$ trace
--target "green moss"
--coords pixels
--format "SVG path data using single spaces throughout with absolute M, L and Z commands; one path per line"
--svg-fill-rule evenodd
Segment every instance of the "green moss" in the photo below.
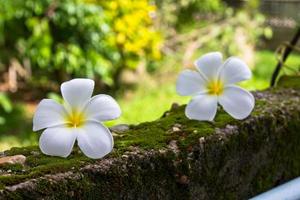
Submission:
M 108 157 L 118 157 L 126 151 L 130 150 L 131 146 L 136 146 L 143 150 L 156 149 L 166 148 L 171 140 L 176 140 L 178 145 L 183 151 L 199 141 L 199 137 L 205 137 L 214 133 L 216 128 L 225 128 L 227 124 L 238 125 L 243 122 L 234 119 L 226 113 L 220 108 L 214 122 L 201 122 L 194 120 L 189 120 L 184 114 L 185 106 L 178 106 L 165 113 L 161 118 L 155 121 L 143 123 L 135 126 L 130 126 L 129 130 L 119 134 L 115 139 L 115 148 L 112 154 L 108 155 Z M 12 185 L 28 179 L 35 178 L 45 174 L 50 174 L 59 172 L 63 172 L 71 170 L 75 170 L 86 164 L 95 162 L 95 160 L 89 159 L 82 154 L 78 148 L 75 148 L 72 153 L 68 158 L 62 158 L 43 155 L 40 151 L 38 147 L 26 147 L 22 148 L 13 148 L 10 150 L 5 152 L 6 155 L 12 155 L 21 154 L 26 156 L 26 162 L 24 167 L 16 166 L 8 166 L 8 168 L 14 168 L 12 176 L 0 176 L 0 186 L 8 185 Z M 262 97 L 256 100 L 256 105 L 254 110 L 251 115 L 253 116 L 257 116 L 261 115 L 261 111 L 268 107 L 278 108 L 277 105 L 282 105 L 282 99 L 286 100 L 288 95 L 292 96 L 296 94 L 283 94 L 281 93 L 286 91 L 274 89 L 268 92 L 275 95 L 272 101 Z M 240 138 L 247 135 L 240 134 Z M 281 97 L 277 99 L 276 95 Z
M 237 122 L 235 120 L 222 110 L 219 111 L 216 117 L 215 122 L 201 122 L 194 120 L 189 120 L 184 114 L 185 105 L 179 107 L 168 112 L 164 114 L 168 116 L 164 116 L 156 121 L 143 123 L 139 125 L 131 127 L 129 131 L 123 133 L 121 139 L 116 139 L 115 144 L 116 149 L 121 152 L 127 150 L 129 146 L 137 146 L 142 149 L 148 150 L 149 149 L 159 149 L 167 146 L 171 140 L 179 141 L 179 146 L 183 148 L 193 144 L 193 142 L 197 142 L 196 138 L 197 138 L 209 135 L 213 133 L 215 128 L 218 127 L 222 128 L 227 124 Z
M 22 181 L 40 176 L 44 174 L 49 174 L 57 172 L 63 172 L 72 169 L 76 170 L 77 169 L 88 162 L 92 163 L 95 161 L 86 157 L 75 148 L 72 153 L 68 158 L 63 158 L 43 155 L 40 151 L 38 147 L 34 146 L 30 147 L 18 148 L 13 148 L 10 150 L 5 152 L 6 155 L 14 155 L 21 154 L 26 156 L 26 162 L 24 166 L 18 164 L 14 165 L 5 165 L 1 168 L 6 170 L 10 169 L 14 173 L 10 176 L 0 176 L 0 185 L 8 185 L 15 184 Z
M 282 88 L 289 88 L 300 89 L 300 76 L 298 75 L 283 75 L 285 76 L 281 76 L 276 86 Z
M 180 148 L 185 148 L 197 142 L 197 138 L 209 135 L 213 133 L 215 127 L 223 127 L 227 124 L 236 121 L 221 110 L 217 116 L 215 123 L 202 122 L 191 120 L 185 117 L 184 112 L 185 106 L 181 106 L 168 112 L 161 118 L 155 121 L 143 123 L 139 125 L 130 127 L 130 130 L 122 133 L 122 137 L 117 137 L 115 141 L 115 151 L 109 156 L 116 157 L 120 155 L 125 151 L 129 150 L 130 146 L 137 146 L 142 149 L 146 150 L 151 149 L 159 149 L 167 146 L 171 140 L 177 140 Z M 5 185 L 11 185 L 28 179 L 37 177 L 44 174 L 50 174 L 56 172 L 62 172 L 77 168 L 89 162 L 94 162 L 94 160 L 89 159 L 86 157 L 76 148 L 68 158 L 55 157 L 43 155 L 40 151 L 38 147 L 32 146 L 34 147 L 14 148 L 4 153 L 7 155 L 14 155 L 21 154 L 26 156 L 25 172 L 20 172 L 16 171 L 12 176 L 0 176 L 0 184 Z M 177 131 L 172 130 L 175 124 L 179 126 Z
M 11 171 L 13 173 L 17 172 L 21 172 L 23 169 L 23 165 L 21 164 L 9 164 L 5 165 L 1 165 L 0 167 L 0 170 L 5 171 Z
M 196 143 L 198 138 L 212 134 L 215 128 L 217 127 L 221 128 L 230 123 L 233 124 L 238 122 L 231 117 L 220 108 L 219 111 L 214 122 L 201 122 L 194 120 L 189 120 L 184 114 L 185 106 L 179 106 L 179 107 L 170 111 L 166 112 L 164 116 L 156 121 L 143 123 L 136 126 L 131 126 L 129 131 L 122 133 L 122 137 L 117 137 L 115 141 L 115 151 L 109 156 L 116 157 L 128 150 L 132 146 L 137 146 L 142 149 L 146 150 L 153 149 L 160 149 L 166 147 L 171 140 L 177 140 L 179 148 L 186 148 Z M 89 159 L 86 157 L 76 148 L 68 158 L 55 157 L 43 155 L 37 146 L 31 146 L 33 147 L 14 148 L 4 153 L 7 155 L 14 155 L 21 154 L 26 156 L 25 173 L 16 173 L 10 176 L 0 176 L 0 184 L 5 185 L 11 185 L 28 179 L 37 177 L 44 174 L 50 174 L 56 172 L 62 172 L 77 168 L 89 162 L 94 162 L 94 160 Z M 178 130 L 174 131 L 173 128 L 175 124 L 179 126 Z
M 298 153 L 300 150 L 299 144 L 300 140 L 299 133 L 299 124 L 300 116 L 298 112 L 292 116 L 292 120 L 288 120 L 284 131 L 280 132 L 280 134 L 272 135 L 272 139 L 267 141 L 270 143 L 276 143 L 276 149 L 270 149 L 270 154 L 272 154 L 273 159 L 263 161 L 263 164 L 267 167 L 262 167 L 259 172 L 255 174 L 253 184 L 256 191 L 263 192 L 269 190 L 275 186 L 279 185 L 291 179 L 299 176 L 300 172 L 300 161 Z M 274 125 L 271 132 L 276 132 Z M 283 121 L 283 119 L 277 119 Z M 270 144 L 265 144 L 266 146 Z
M 39 148 L 36 146 L 27 146 L 29 147 L 24 147 L 18 148 L 20 147 L 14 147 L 9 150 L 10 151 L 5 151 L 5 155 L 9 156 L 21 154 L 25 156 L 31 155 L 34 152 L 39 152 Z

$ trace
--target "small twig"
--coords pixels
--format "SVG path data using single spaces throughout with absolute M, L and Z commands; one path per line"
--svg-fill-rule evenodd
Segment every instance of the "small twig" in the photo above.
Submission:
M 276 80 L 283 65 L 286 60 L 291 52 L 292 52 L 293 48 L 297 43 L 300 37 L 300 27 L 298 27 L 298 29 L 296 33 L 289 44 L 284 50 L 283 54 L 282 55 L 282 59 L 280 59 L 272 75 L 270 85 L 272 88 L 275 84 Z

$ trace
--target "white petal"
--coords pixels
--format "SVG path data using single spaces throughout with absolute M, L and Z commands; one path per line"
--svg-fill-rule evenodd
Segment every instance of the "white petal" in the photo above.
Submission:
M 200 95 L 198 95 L 193 98 L 189 103 L 186 108 L 185 111 L 186 116 L 190 119 L 200 120 L 211 121 L 213 120 L 216 114 L 217 110 L 217 97 L 212 95 L 204 94 Z
M 204 55 L 197 60 L 195 62 L 196 67 L 200 73 L 204 74 L 207 79 L 212 80 L 210 79 L 215 79 L 217 78 L 217 74 L 219 69 L 222 65 L 222 54 L 219 52 L 212 52 Z
M 39 104 L 34 115 L 33 120 L 33 131 L 35 131 L 46 128 L 50 127 L 64 124 L 64 116 L 66 116 L 66 112 L 63 106 L 50 99 L 43 99 Z
M 71 152 L 75 142 L 77 133 L 76 134 L 76 129 L 68 128 L 60 126 L 61 127 L 56 127 L 48 128 L 43 132 L 39 140 L 39 146 L 42 152 L 47 155 L 66 157 L 71 153 Z
M 78 144 L 83 153 L 87 156 L 91 158 L 96 159 L 101 158 L 110 153 L 113 148 L 113 138 L 109 130 L 101 124 L 100 123 L 92 122 L 87 122 L 84 127 L 82 127 L 78 133 L 77 140 L 78 140 Z
M 64 99 L 70 106 L 74 108 L 78 108 L 83 105 L 90 100 L 91 97 L 93 92 L 94 86 L 94 81 L 90 79 L 74 79 L 69 81 L 62 83 L 61 88 L 61 92 Z
M 223 95 L 219 96 L 219 103 L 223 106 L 224 110 L 230 114 L 230 115 L 236 119 L 243 119 L 247 117 L 251 112 L 253 109 L 255 104 L 255 100 L 252 94 L 249 92 L 237 86 L 228 86 L 224 88 L 224 92 Z
M 205 82 L 206 82 L 201 76 L 199 73 L 191 70 L 184 70 L 184 71 L 180 73 L 176 83 L 176 89 L 178 94 L 184 96 L 194 95 L 194 94 L 203 92 L 205 89 Z
M 241 81 L 250 79 L 252 74 L 251 71 L 245 62 L 240 59 L 235 57 L 232 57 L 227 59 L 222 67 L 221 66 L 220 73 L 220 79 L 226 84 L 231 84 L 236 83 Z
M 87 120 L 97 121 L 98 122 L 110 120 L 118 118 L 121 114 L 121 110 L 118 104 L 111 96 L 102 94 L 101 95 L 97 95 L 92 98 L 88 103 L 86 107 L 85 111 L 87 118 Z

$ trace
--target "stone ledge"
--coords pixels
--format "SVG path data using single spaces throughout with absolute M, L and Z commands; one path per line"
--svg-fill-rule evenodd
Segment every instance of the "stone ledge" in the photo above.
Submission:
M 200 122 L 186 119 L 183 113 L 184 107 L 175 105 L 158 120 L 141 124 L 115 133 L 115 148 L 112 154 L 100 160 L 91 160 L 83 156 L 76 148 L 68 159 L 44 156 L 40 152 L 37 147 L 15 148 L 3 153 L 8 156 L 22 154 L 27 157 L 25 165 L 16 164 L 0 167 L 0 199 L 147 199 L 246 199 L 300 175 L 300 133 L 300 91 L 291 89 L 275 89 L 255 93 L 257 103 L 254 111 L 250 117 L 242 121 L 234 120 L 220 109 L 219 113 L 214 123 Z

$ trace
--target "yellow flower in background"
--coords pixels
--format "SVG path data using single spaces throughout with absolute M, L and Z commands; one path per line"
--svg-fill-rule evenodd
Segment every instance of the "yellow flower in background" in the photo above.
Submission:
M 112 32 L 115 34 L 109 38 L 112 46 L 118 46 L 122 54 L 125 55 L 125 63 L 135 63 L 131 61 L 132 55 L 136 60 L 136 56 L 145 56 L 151 60 L 158 60 L 161 58 L 161 54 L 160 49 L 162 40 L 161 36 L 159 32 L 155 30 L 154 26 L 154 22 L 152 17 L 156 10 L 156 7 L 147 0 L 110 0 L 106 1 L 95 0 L 89 1 L 101 5 L 104 9 L 105 14 L 111 22 Z M 127 66 L 133 68 L 136 66 Z

